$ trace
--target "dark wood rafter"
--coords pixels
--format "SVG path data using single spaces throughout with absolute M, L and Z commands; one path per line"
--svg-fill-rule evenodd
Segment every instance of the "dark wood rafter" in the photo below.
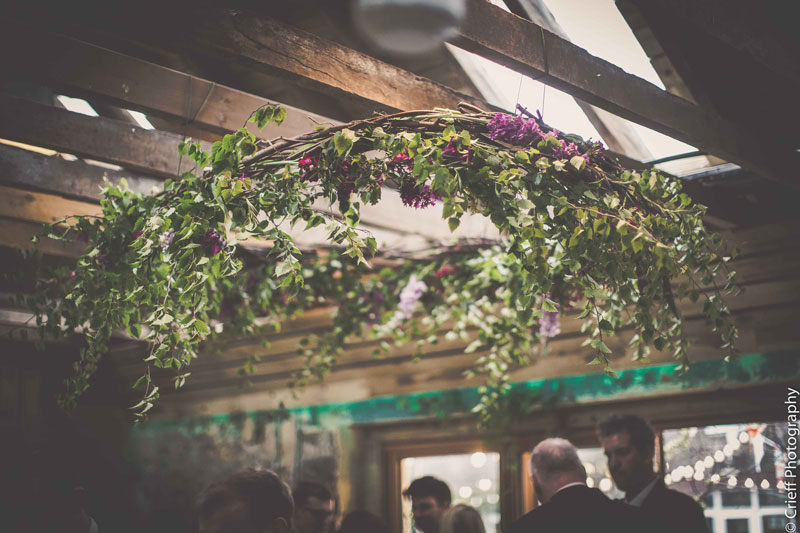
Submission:
M 455 108 L 461 101 L 480 107 L 487 107 L 481 99 L 463 94 L 357 51 L 336 44 L 272 19 L 252 17 L 227 10 L 215 10 L 204 14 L 190 37 L 192 44 L 202 50 L 213 51 L 240 62 L 247 62 L 253 67 L 276 73 L 308 88 L 346 100 L 360 100 L 378 111 L 425 109 L 440 107 Z
M 149 193 L 162 187 L 163 180 L 128 170 L 114 170 L 78 161 L 68 161 L 58 156 L 49 156 L 10 146 L 0 145 L 0 163 L 2 167 L 0 174 L 0 184 L 16 187 L 30 188 L 59 194 L 78 199 L 98 201 L 101 199 L 101 189 L 105 178 L 114 183 L 118 183 L 124 177 L 132 190 L 143 193 Z
M 633 75 L 562 39 L 538 25 L 509 13 L 483 0 L 469 0 L 468 15 L 454 44 L 494 60 L 512 69 L 540 80 L 587 102 L 759 173 L 766 178 L 798 188 L 797 171 L 800 155 L 780 143 L 758 145 L 754 136 L 738 125 L 720 118 Z
M 665 80 L 681 79 L 703 107 L 762 136 L 771 137 L 770 141 L 795 149 L 800 147 L 800 137 L 796 125 L 800 117 L 800 107 L 795 96 L 800 90 L 800 68 L 795 58 L 800 49 L 800 39 L 780 30 L 785 20 L 797 20 L 800 8 L 792 2 L 776 2 L 754 9 L 751 4 L 738 0 L 723 3 L 716 0 L 701 3 L 655 1 L 620 0 L 617 5 L 632 27 L 638 27 L 637 37 L 649 44 L 646 48 L 660 74 L 669 74 Z M 662 54 L 651 55 L 660 48 Z M 650 44 L 650 34 L 656 45 Z
M 181 158 L 178 153 L 178 144 L 185 139 L 181 136 L 154 130 L 148 130 L 122 122 L 101 117 L 92 117 L 14 97 L 0 96 L 0 137 L 72 154 L 96 159 L 160 177 L 175 177 L 181 166 Z M 204 142 L 204 149 L 210 150 L 210 145 Z M 189 165 L 188 159 L 182 162 Z
M 253 111 L 261 106 L 277 102 L 158 65 L 66 36 L 49 33 L 23 23 L 6 24 L 0 35 L 0 62 L 6 67 L 76 96 L 93 99 L 175 121 L 179 124 L 193 126 L 218 134 L 224 134 L 244 126 Z M 287 110 L 287 118 L 281 126 L 268 125 L 260 131 L 251 128 L 258 137 L 269 139 L 281 136 L 295 136 L 312 130 L 319 124 L 336 124 L 331 119 L 282 104 Z M 24 36 L 36 38 L 37 46 L 19 48 L 11 45 Z

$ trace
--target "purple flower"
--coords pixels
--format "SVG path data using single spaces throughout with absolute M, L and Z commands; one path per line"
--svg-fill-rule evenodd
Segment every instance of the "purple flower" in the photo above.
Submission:
M 427 289 L 427 285 L 414 274 L 412 274 L 409 279 L 407 284 L 402 290 L 400 294 L 400 301 L 398 305 L 398 312 L 407 319 L 411 318 L 416 307 L 421 297 Z
M 536 121 L 532 119 L 526 119 L 520 115 L 516 116 L 501 113 L 497 113 L 488 124 L 489 135 L 491 139 L 504 141 L 519 145 L 529 145 L 537 139 L 542 133 Z
M 305 169 L 314 165 L 318 162 L 316 157 L 307 156 L 301 159 L 300 159 L 298 163 L 299 167 Z
M 467 162 L 465 163 L 470 163 L 472 158 L 473 153 L 473 149 L 471 147 L 467 147 L 467 153 L 461 154 L 456 147 L 454 142 L 456 138 L 452 138 L 443 149 L 442 154 L 443 156 L 456 157 L 461 160 Z
M 401 200 L 405 205 L 419 209 L 425 208 L 433 205 L 441 198 L 439 194 L 431 189 L 427 184 L 417 185 L 413 179 L 407 179 L 402 184 L 400 190 Z
M 205 234 L 203 240 L 203 245 L 212 257 L 217 255 L 225 246 L 225 241 L 216 230 L 209 228 Z
M 456 156 L 458 155 L 458 151 L 455 146 L 454 143 L 454 138 L 451 138 L 450 140 L 442 151 L 442 155 L 449 155 Z
M 350 197 L 354 189 L 354 182 L 350 181 L 340 183 L 337 189 L 337 197 L 340 204 L 342 207 L 349 205 Z
M 559 320 L 560 314 L 557 310 L 556 312 L 545 311 L 543 317 L 539 319 L 539 332 L 542 340 L 553 338 L 560 333 L 560 322 Z
M 339 158 L 338 163 L 340 171 L 346 174 L 349 174 L 351 167 L 350 165 L 352 161 L 348 158 L 343 160 Z
M 317 177 L 312 178 L 315 172 L 315 168 L 318 161 L 317 157 L 307 156 L 299 160 L 298 164 L 300 168 L 303 172 L 300 178 L 305 181 L 315 181 L 319 178 Z
M 136 231 L 133 236 L 133 240 L 137 240 L 138 238 L 142 236 L 143 232 L 141 231 Z
M 159 239 L 159 243 L 163 251 L 168 247 L 172 243 L 175 236 L 175 231 L 171 228 L 169 231 L 162 234 Z

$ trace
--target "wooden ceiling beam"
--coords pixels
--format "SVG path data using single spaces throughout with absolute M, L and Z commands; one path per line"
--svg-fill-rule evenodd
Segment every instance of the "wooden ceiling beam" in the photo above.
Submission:
M 422 109 L 438 107 L 455 108 L 461 101 L 483 108 L 488 105 L 481 99 L 460 93 L 445 86 L 336 43 L 331 42 L 273 19 L 261 18 L 230 10 L 216 9 L 207 11 L 198 10 L 186 35 L 186 43 L 196 51 L 217 54 L 224 61 L 231 61 L 251 69 L 256 69 L 288 79 L 302 86 L 345 101 L 356 102 L 373 111 L 388 111 Z
M 217 134 L 225 134 L 243 127 L 253 111 L 264 105 L 278 103 L 270 100 L 72 38 L 50 33 L 22 22 L 0 22 L 0 64 L 9 69 L 41 81 L 65 92 L 92 100 L 97 99 L 114 105 L 173 120 L 186 125 L 202 128 Z M 329 118 L 282 104 L 287 110 L 287 118 L 281 126 L 267 125 L 260 131 L 251 124 L 251 129 L 256 136 L 266 139 L 294 136 L 311 131 L 319 124 L 338 124 Z M 25 47 L 13 46 L 23 38 L 36 40 L 37 46 Z
M 789 147 L 769 140 L 759 142 L 758 136 L 735 124 L 710 113 L 641 79 L 565 40 L 538 25 L 507 12 L 483 0 L 469 0 L 467 17 L 452 44 L 481 55 L 615 114 L 655 130 L 758 173 L 764 177 L 800 189 L 800 182 L 797 178 L 800 156 Z
M 140 193 L 147 194 L 163 188 L 163 180 L 128 170 L 114 170 L 78 161 L 69 161 L 57 156 L 49 156 L 10 146 L 0 145 L 0 183 L 16 187 L 32 188 L 80 199 L 98 201 L 102 198 L 101 188 L 104 184 L 104 178 L 116 184 L 124 177 L 127 181 L 130 189 Z
M 0 137 L 106 162 L 165 178 L 175 177 L 181 165 L 181 159 L 178 153 L 178 144 L 183 140 L 183 136 L 152 130 L 148 130 L 122 122 L 101 117 L 92 117 L 23 99 L 0 95 Z M 190 161 L 185 160 L 182 167 L 188 170 Z M 203 143 L 205 150 L 210 151 L 210 145 Z

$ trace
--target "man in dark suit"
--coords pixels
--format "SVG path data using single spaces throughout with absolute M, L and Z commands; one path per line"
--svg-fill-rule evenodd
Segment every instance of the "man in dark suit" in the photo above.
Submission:
M 654 472 L 655 434 L 649 423 L 642 418 L 634 415 L 612 415 L 598 424 L 597 429 L 598 435 L 608 461 L 608 468 L 615 483 L 619 489 L 625 492 L 625 500 L 628 504 L 641 508 L 649 522 L 662 525 L 665 529 L 684 533 L 707 533 L 708 529 L 704 514 L 701 508 L 691 497 L 666 487 L 661 477 Z
M 530 461 L 530 473 L 537 497 L 542 504 L 512 524 L 509 533 L 580 533 L 594 531 L 622 533 L 644 532 L 653 529 L 646 526 L 639 510 L 619 502 L 610 501 L 601 491 L 587 487 L 585 469 L 578 456 L 576 448 L 566 439 L 551 438 L 543 441 L 534 448 Z

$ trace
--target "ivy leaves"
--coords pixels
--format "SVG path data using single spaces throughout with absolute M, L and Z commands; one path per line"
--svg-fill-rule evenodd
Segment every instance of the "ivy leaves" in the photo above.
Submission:
M 432 111 L 380 116 L 269 143 L 259 141 L 246 127 L 223 137 L 207 154 L 199 143 L 181 142 L 180 153 L 194 163 L 192 170 L 165 182 L 164 192 L 151 197 L 110 185 L 104 190 L 103 218 L 76 217 L 70 226 L 52 224 L 45 232 L 57 238 L 84 238 L 88 248 L 72 272 L 57 272 L 28 303 L 40 318 L 43 334 L 85 328 L 87 345 L 68 384 L 67 407 L 84 391 L 115 330 L 152 343 L 138 387 L 142 400 L 132 410 L 142 417 L 161 394 L 150 368 L 171 369 L 175 388 L 184 385 L 199 343 L 218 334 L 247 334 L 256 331 L 258 319 L 268 316 L 275 324 L 313 306 L 328 304 L 337 308 L 332 331 L 306 340 L 298 352 L 304 364 L 292 384 L 299 386 L 330 371 L 349 336 L 368 332 L 396 343 L 414 342 L 421 352 L 448 323 L 455 338 L 474 339 L 468 349 L 477 353 L 472 373 L 486 378 L 482 403 L 475 409 L 483 421 L 495 416 L 509 389 L 510 372 L 530 361 L 559 329 L 552 316 L 572 309 L 579 315 L 586 344 L 610 374 L 611 338 L 628 328 L 634 331 L 630 344 L 635 358 L 646 358 L 651 345 L 685 362 L 688 343 L 675 301 L 704 298 L 703 310 L 733 355 L 737 333 L 721 293 L 736 290 L 736 275 L 728 273 L 722 290 L 715 283 L 729 267 L 718 251 L 723 243 L 707 232 L 701 221 L 705 210 L 680 191 L 680 183 L 655 171 L 629 172 L 606 158 L 600 145 L 556 133 L 541 122 L 500 115 Z M 378 203 L 386 186 L 396 187 L 408 209 L 439 209 L 451 232 L 459 228 L 464 213 L 484 214 L 503 235 L 497 242 L 428 259 L 404 261 L 377 273 L 370 271 L 370 260 L 379 250 L 376 238 L 361 228 L 361 207 Z M 301 252 L 288 230 L 322 227 L 333 250 L 324 260 Z M 271 243 L 264 266 L 245 265 L 235 252 L 238 241 L 255 238 Z M 423 282 L 427 292 L 417 305 L 421 314 L 397 315 L 402 290 L 411 278 Z M 267 105 L 255 111 L 249 120 L 259 127 L 284 121 L 285 109 Z M 245 373 L 255 370 L 256 360 L 247 362 Z

